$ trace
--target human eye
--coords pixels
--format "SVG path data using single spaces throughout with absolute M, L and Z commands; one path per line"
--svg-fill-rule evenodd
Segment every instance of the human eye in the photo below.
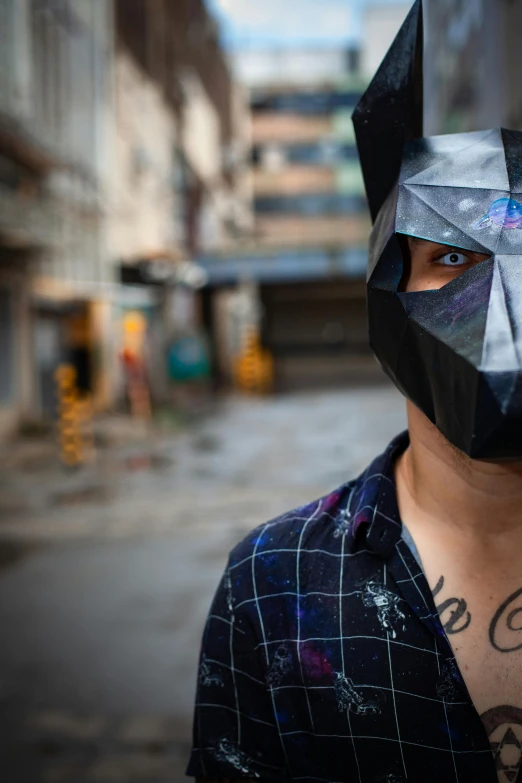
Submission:
M 459 267 L 471 263 L 471 260 L 467 254 L 456 250 L 452 250 L 435 258 L 432 262 L 437 264 L 452 267 Z

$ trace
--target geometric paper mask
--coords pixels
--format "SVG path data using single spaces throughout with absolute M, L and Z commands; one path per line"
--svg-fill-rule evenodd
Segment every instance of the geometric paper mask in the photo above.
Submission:
M 422 1 L 417 0 L 377 73 L 354 112 L 353 119 L 373 226 L 370 242 L 367 284 L 370 342 L 379 361 L 400 390 L 425 413 L 451 443 L 472 457 L 486 459 L 522 458 L 522 133 L 500 129 L 422 138 L 422 64 L 423 32 Z M 404 262 L 400 234 L 421 238 L 489 255 L 488 259 L 469 269 L 436 291 L 400 292 Z

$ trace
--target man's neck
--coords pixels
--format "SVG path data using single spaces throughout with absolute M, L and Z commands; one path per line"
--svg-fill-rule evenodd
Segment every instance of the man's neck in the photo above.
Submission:
M 408 401 L 408 420 L 411 445 L 396 463 L 397 494 L 401 514 L 406 522 L 414 517 L 426 530 L 435 525 L 439 534 L 446 527 L 448 534 L 468 537 L 487 546 L 493 539 L 499 544 L 499 536 L 505 542 L 522 540 L 522 461 L 517 463 L 485 462 L 471 459 L 451 445 L 421 411 Z

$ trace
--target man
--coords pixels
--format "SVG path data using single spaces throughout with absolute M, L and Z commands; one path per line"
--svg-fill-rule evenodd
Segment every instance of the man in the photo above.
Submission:
M 195 721 L 195 742 L 188 773 L 202 779 L 248 779 L 322 781 L 458 781 L 466 783 L 522 781 L 522 257 L 522 143 L 521 133 L 499 130 L 422 139 L 422 4 L 418 0 L 353 117 L 374 228 L 370 244 L 368 299 L 371 344 L 381 364 L 408 399 L 409 433 L 399 436 L 363 475 L 330 495 L 261 526 L 233 550 L 204 632 Z

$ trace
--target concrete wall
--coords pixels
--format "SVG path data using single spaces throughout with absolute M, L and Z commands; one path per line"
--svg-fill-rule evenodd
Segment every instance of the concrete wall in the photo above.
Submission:
M 0 69 L 0 131 L 4 153 L 33 170 L 38 182 L 20 198 L 20 192 L 2 188 L 3 232 L 20 236 L 18 224 L 21 214 L 28 245 L 41 246 L 45 251 L 35 272 L 36 277 L 70 279 L 72 290 L 80 282 L 93 283 L 107 281 L 99 246 L 99 221 L 104 172 L 108 169 L 106 139 L 103 131 L 109 98 L 109 77 L 108 64 L 112 33 L 110 3 L 68 3 L 65 12 L 49 0 L 33 3 L 28 0 L 6 0 L 3 4 L 3 23 L 0 30 L 2 65 Z
M 186 71 L 182 77 L 183 92 L 186 97 L 186 102 L 183 113 L 183 126 L 182 130 L 183 148 L 188 161 L 198 177 L 207 185 L 213 184 L 220 175 L 221 169 L 221 144 L 219 118 L 211 101 L 205 90 L 197 73 L 192 69 Z
M 105 175 L 108 169 L 108 140 L 105 130 L 110 98 L 110 61 L 112 42 L 111 3 L 68 3 L 66 13 L 51 1 L 5 0 L 1 45 L 4 63 L 0 77 L 0 108 L 3 114 L 0 130 L 5 145 L 10 131 L 18 141 L 7 150 L 13 158 L 33 168 L 38 181 L 31 190 L 23 193 L 2 190 L 3 211 L 3 231 L 22 244 L 39 247 L 38 261 L 31 268 L 33 296 L 40 298 L 68 295 L 90 297 L 94 289 L 102 287 L 112 280 L 112 271 L 107 266 L 102 246 L 101 227 Z
M 504 66 L 504 77 L 509 79 L 509 86 L 504 106 L 503 121 L 508 128 L 522 130 L 522 92 L 521 88 L 522 68 L 522 47 L 520 43 L 520 32 L 522 28 L 522 4 L 513 2 L 506 5 L 502 35 L 500 46 L 505 53 Z
M 81 164 L 90 173 L 98 160 L 99 105 L 106 87 L 106 57 L 111 37 L 111 3 L 87 3 L 83 0 L 65 4 L 65 9 L 50 0 L 43 0 L 37 3 L 30 0 L 4 0 L 2 7 L 2 25 L 0 31 L 3 67 L 0 71 L 0 102 L 2 109 L 18 126 L 19 130 L 55 159 L 65 160 L 70 164 Z
M 180 227 L 175 224 L 174 164 L 175 148 L 178 138 L 174 113 L 166 102 L 159 86 L 146 75 L 125 49 L 119 49 L 115 56 L 113 81 L 114 109 L 111 120 L 112 158 L 107 186 L 106 237 L 106 252 L 115 264 L 175 251 L 181 240 Z
M 5 4 L 7 24 L 3 28 L 5 39 L 2 43 L 6 67 L 2 71 L 1 109 L 14 125 L 30 156 L 32 147 L 49 160 L 41 189 L 46 201 L 36 206 L 44 216 L 48 236 L 40 234 L 45 250 L 34 277 L 57 279 L 70 284 L 71 292 L 77 294 L 83 283 L 92 284 L 105 282 L 109 279 L 100 245 L 100 222 L 104 175 L 107 170 L 106 116 L 109 102 L 109 63 L 112 35 L 111 4 L 78 2 L 68 5 L 67 13 L 61 13 L 57 5 L 51 2 L 32 3 L 27 0 L 8 0 Z
M 519 3 L 500 2 L 496 0 L 456 0 L 450 3 L 437 0 L 426 0 L 425 110 L 425 127 L 428 134 L 485 129 L 501 125 L 522 130 L 522 94 L 520 88 L 522 73 L 522 50 L 520 46 L 520 31 L 522 23 L 522 9 Z
M 251 236 L 254 224 L 254 219 L 252 202 L 253 194 L 253 182 L 250 155 L 253 131 L 248 89 L 236 82 L 232 82 L 232 117 L 233 141 L 226 151 L 228 158 L 225 167 L 225 172 L 229 182 L 229 187 L 232 197 L 231 211 L 234 236 L 240 240 Z
M 4 254 L 0 254 L 0 287 L 8 292 L 10 309 L 8 317 L 11 323 L 10 356 L 2 356 L 3 362 L 9 362 L 8 374 L 11 378 L 11 390 L 7 399 L 0 400 L 0 441 L 15 431 L 21 419 L 29 416 L 31 411 L 33 385 L 32 362 L 32 340 L 29 298 L 29 288 L 27 282 L 28 259 L 20 257 L 10 259 Z

